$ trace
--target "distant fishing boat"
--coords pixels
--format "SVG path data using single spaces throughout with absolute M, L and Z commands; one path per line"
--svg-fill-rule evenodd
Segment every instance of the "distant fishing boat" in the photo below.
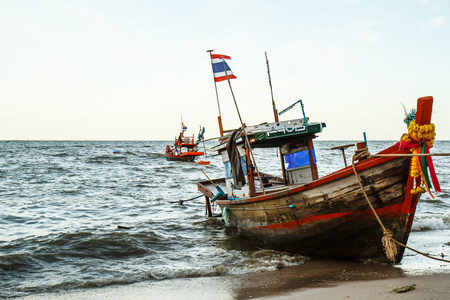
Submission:
M 410 113 L 408 133 L 403 136 L 400 142 L 374 155 L 367 152 L 366 143 L 360 143 L 352 164 L 326 176 L 319 178 L 313 140 L 325 127 L 325 123 L 313 122 L 306 118 L 301 99 L 303 118 L 282 121 L 278 120 L 278 113 L 274 106 L 275 122 L 251 126 L 243 126 L 226 135 L 221 134 L 220 144 L 212 148 L 220 154 L 224 165 L 225 178 L 197 182 L 198 190 L 205 195 L 208 211 L 211 216 L 210 202 L 214 202 L 221 208 L 223 221 L 233 232 L 249 242 L 259 247 L 291 252 L 310 256 L 343 259 L 369 259 L 400 262 L 404 252 L 404 246 L 397 250 L 395 241 L 406 245 L 410 232 L 420 194 L 432 188 L 427 173 L 427 162 L 435 190 L 440 191 L 430 156 L 422 166 L 417 156 L 411 156 L 411 150 L 414 154 L 427 153 L 434 140 L 434 125 L 430 123 L 431 119 L 433 97 L 418 98 L 416 113 Z M 259 171 L 252 153 L 255 148 L 276 148 L 281 159 L 280 177 Z
M 200 132 L 196 143 L 193 134 L 192 137 L 186 137 L 184 134 L 187 128 L 182 121 L 181 127 L 181 131 L 179 135 L 175 140 L 173 146 L 167 145 L 166 147 L 165 156 L 167 160 L 172 161 L 176 161 L 193 162 L 198 157 L 204 155 L 204 152 L 198 151 L 198 144 L 202 139 L 204 131 L 204 127 Z

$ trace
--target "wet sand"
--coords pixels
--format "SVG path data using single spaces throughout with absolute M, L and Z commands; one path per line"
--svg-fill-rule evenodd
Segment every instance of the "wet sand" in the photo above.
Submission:
M 279 300 L 296 299 L 440 299 L 450 299 L 450 273 L 429 275 L 408 276 L 399 268 L 384 264 L 341 261 L 312 260 L 300 266 L 284 268 L 276 271 L 248 274 L 211 277 L 187 278 L 143 282 L 132 284 L 94 288 L 50 294 L 34 295 L 22 298 L 27 300 L 54 299 L 62 300 L 71 299 L 103 299 L 107 300 L 130 299 L 223 299 L 275 299 Z M 414 290 L 402 293 L 396 293 L 390 292 L 395 288 L 403 286 L 411 286 L 415 284 Z

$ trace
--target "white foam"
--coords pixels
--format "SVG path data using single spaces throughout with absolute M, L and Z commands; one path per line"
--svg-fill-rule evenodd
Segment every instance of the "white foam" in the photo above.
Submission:
M 422 231 L 441 230 L 445 230 L 450 229 L 450 213 L 445 213 L 447 214 L 439 215 L 424 215 L 424 214 L 416 216 L 412 227 L 412 231 Z

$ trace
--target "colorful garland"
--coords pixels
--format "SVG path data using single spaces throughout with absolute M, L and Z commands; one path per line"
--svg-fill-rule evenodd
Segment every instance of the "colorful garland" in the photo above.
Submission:
M 404 122 L 408 124 L 408 134 L 404 134 L 401 138 L 400 147 L 410 149 L 411 152 L 415 154 L 424 153 L 429 153 L 429 149 L 433 147 L 436 134 L 435 133 L 435 126 L 433 123 L 422 125 L 415 124 L 415 111 L 413 111 L 405 118 Z M 437 179 L 431 157 L 420 156 L 415 156 L 411 158 L 410 176 L 417 179 L 420 175 L 424 180 L 425 188 L 430 194 L 432 198 L 434 198 L 430 191 L 432 187 L 427 169 L 429 169 L 432 180 L 436 191 L 440 192 L 439 183 Z M 424 188 L 419 186 L 411 190 L 412 194 L 422 193 L 426 191 Z
M 411 194 L 425 193 L 426 191 L 426 189 L 422 187 L 418 186 L 420 187 L 416 187 L 415 189 L 411 189 Z
M 411 120 L 409 124 L 408 129 L 408 134 L 404 134 L 402 137 L 402 141 L 414 141 L 424 143 L 426 143 L 429 148 L 432 148 L 434 143 L 435 137 L 435 125 L 432 123 L 423 125 L 419 125 L 415 123 L 415 120 Z

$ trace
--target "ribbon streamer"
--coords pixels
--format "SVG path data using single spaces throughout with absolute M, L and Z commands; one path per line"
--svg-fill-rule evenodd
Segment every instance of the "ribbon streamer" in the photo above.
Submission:
M 422 164 L 418 163 L 421 168 L 420 172 L 424 179 L 424 183 L 426 188 L 430 194 L 433 199 L 434 197 L 428 189 L 434 187 L 435 192 L 441 192 L 440 184 L 437 178 L 431 155 L 426 157 L 424 155 L 421 160 Z M 396 144 L 401 148 L 407 149 L 415 153 L 430 153 L 429 146 L 425 143 L 413 141 L 401 141 Z M 418 159 L 418 157 L 414 157 L 411 159 Z M 419 147 L 422 147 L 421 151 Z M 427 168 L 429 171 L 429 176 L 428 173 Z M 431 182 L 429 181 L 431 176 Z M 432 181 L 433 187 L 431 184 Z
M 429 177 L 428 173 L 428 169 L 427 160 L 425 156 L 422 156 L 421 159 L 422 169 L 424 177 L 424 179 L 426 182 L 428 188 L 432 188 L 432 186 Z M 420 153 L 426 153 L 426 147 L 427 147 L 425 143 L 424 142 Z
M 433 183 L 434 188 L 436 192 L 441 192 L 440 184 L 439 183 L 435 170 L 432 158 L 431 156 L 427 156 L 428 167 L 430 172 L 430 176 Z M 429 148 L 430 147 L 426 146 L 426 153 L 430 153 Z

